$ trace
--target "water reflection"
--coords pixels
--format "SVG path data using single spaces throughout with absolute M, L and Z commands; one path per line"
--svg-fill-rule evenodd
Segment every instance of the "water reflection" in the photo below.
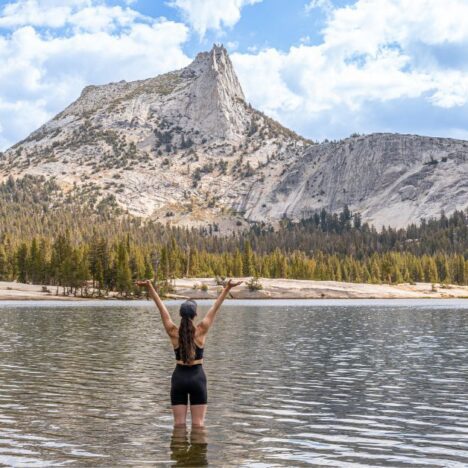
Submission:
M 171 461 L 175 462 L 175 466 L 208 466 L 207 449 L 207 431 L 206 427 L 200 427 L 192 426 L 190 434 L 186 426 L 181 426 L 179 427 L 174 427 L 172 435 L 170 447 L 171 451 Z

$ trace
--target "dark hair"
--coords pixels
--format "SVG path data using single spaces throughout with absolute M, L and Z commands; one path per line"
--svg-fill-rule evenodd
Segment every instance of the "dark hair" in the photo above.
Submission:
M 192 300 L 188 300 L 180 305 L 180 312 L 181 320 L 179 330 L 179 343 L 181 360 L 185 363 L 189 363 L 193 361 L 195 357 L 195 327 L 192 320 L 197 314 L 197 303 Z

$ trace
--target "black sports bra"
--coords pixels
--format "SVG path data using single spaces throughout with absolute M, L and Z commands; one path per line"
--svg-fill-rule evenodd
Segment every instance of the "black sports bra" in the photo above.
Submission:
M 196 347 L 195 358 L 193 359 L 198 360 L 203 358 L 203 356 L 204 348 L 197 347 L 199 346 L 195 344 Z M 180 347 L 174 349 L 176 360 L 181 360 L 180 351 Z

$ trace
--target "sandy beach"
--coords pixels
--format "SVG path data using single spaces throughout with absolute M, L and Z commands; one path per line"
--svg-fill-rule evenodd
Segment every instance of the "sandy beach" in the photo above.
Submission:
M 260 278 L 259 282 L 263 285 L 263 289 L 251 292 L 245 284 L 251 278 L 238 278 L 245 282 L 231 291 L 232 298 L 244 299 L 248 298 L 255 299 L 279 299 L 356 298 L 377 298 L 381 299 L 390 298 L 468 298 L 468 286 L 450 285 L 444 285 L 436 284 L 433 291 L 431 283 L 419 283 L 413 284 L 405 283 L 397 285 L 351 283 L 331 281 L 322 281 Z M 176 279 L 175 284 L 176 292 L 172 295 L 194 298 L 215 298 L 221 286 L 217 286 L 213 278 L 197 279 Z M 196 283 L 198 287 L 205 283 L 209 290 L 194 289 Z
M 87 299 L 73 296 L 56 295 L 57 286 L 46 285 L 48 286 L 21 283 L 0 281 L 0 301 L 9 300 L 63 300 L 67 301 L 74 300 L 81 301 Z M 49 292 L 43 290 L 45 287 Z M 63 287 L 60 287 L 60 291 L 62 291 Z
M 396 285 L 351 283 L 330 281 L 320 281 L 285 279 L 274 279 L 260 278 L 259 281 L 263 288 L 257 291 L 250 291 L 245 283 L 251 278 L 237 278 L 243 281 L 241 285 L 232 290 L 230 298 L 239 299 L 299 299 L 374 298 L 378 299 L 399 298 L 468 298 L 468 286 L 435 284 L 434 289 L 431 283 L 419 283 L 413 284 L 405 283 Z M 71 296 L 56 295 L 56 286 L 49 286 L 26 284 L 14 282 L 0 282 L 0 300 L 48 300 L 83 301 L 87 298 Z M 182 278 L 174 281 L 174 291 L 165 297 L 169 299 L 174 298 L 215 299 L 220 291 L 222 286 L 217 285 L 213 278 Z M 106 299 L 117 298 L 117 293 L 112 293 Z

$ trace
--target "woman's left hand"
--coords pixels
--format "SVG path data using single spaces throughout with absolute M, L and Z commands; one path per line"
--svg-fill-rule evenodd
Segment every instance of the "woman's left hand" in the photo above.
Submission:
M 148 279 L 144 280 L 138 280 L 133 283 L 137 286 L 148 287 L 151 285 L 151 281 Z
M 235 283 L 231 280 L 233 279 L 229 279 L 225 287 L 228 291 L 237 286 L 241 284 L 242 282 L 243 281 L 235 282 Z

